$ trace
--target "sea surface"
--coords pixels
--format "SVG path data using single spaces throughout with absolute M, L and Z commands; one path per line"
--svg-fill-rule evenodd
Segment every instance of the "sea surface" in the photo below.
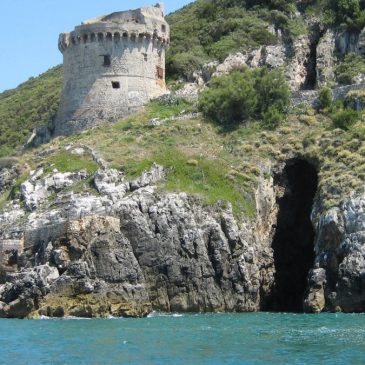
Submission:
M 35 321 L 27 320 L 0 320 L 0 364 L 18 365 L 47 364 L 96 364 L 100 365 L 115 364 L 192 364 L 196 365 L 205 364 L 271 364 L 365 364 L 365 315 L 357 314 L 324 314 L 318 315 L 261 313 L 242 314 L 165 315 L 156 313 L 145 319 L 111 319 L 99 320 L 69 319 L 59 320 L 47 319 Z

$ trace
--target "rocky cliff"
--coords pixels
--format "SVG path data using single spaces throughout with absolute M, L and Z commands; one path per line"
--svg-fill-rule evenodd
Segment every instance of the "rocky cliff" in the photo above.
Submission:
M 267 186 L 261 186 L 258 203 L 264 215 L 254 223 L 239 222 L 234 218 L 231 207 L 203 207 L 200 201 L 186 194 L 159 193 L 155 186 L 164 176 L 164 169 L 156 164 L 152 169 L 133 181 L 125 181 L 122 174 L 102 166 L 92 178 L 100 195 L 64 193 L 63 189 L 86 177 L 82 172 L 74 175 L 55 173 L 43 177 L 41 171 L 36 172 L 21 185 L 21 198 L 25 203 L 22 209 L 16 201 L 9 203 L 7 212 L 0 215 L 2 264 L 6 274 L 0 289 L 0 315 L 4 317 L 73 316 L 91 317 L 120 316 L 144 316 L 154 310 L 185 312 L 226 311 L 257 311 L 264 305 L 273 284 L 273 259 L 270 244 L 271 231 L 262 226 L 275 218 L 275 206 L 272 195 L 267 194 Z M 50 193 L 57 191 L 57 198 L 49 202 Z
M 104 161 L 99 159 L 99 169 L 91 176 L 86 170 L 75 173 L 45 172 L 41 169 L 31 172 L 0 215 L 0 247 L 2 272 L 0 290 L 0 317 L 26 318 L 75 316 L 84 317 L 130 316 L 147 316 L 151 311 L 182 312 L 203 312 L 279 310 L 318 312 L 325 310 L 364 311 L 363 278 L 365 271 L 365 254 L 363 247 L 365 240 L 365 196 L 359 196 L 344 202 L 342 206 L 324 212 L 318 201 L 313 205 L 313 195 L 317 188 L 315 169 L 308 162 L 295 158 L 274 168 L 272 177 L 262 175 L 259 179 L 255 194 L 256 217 L 249 219 L 233 214 L 231 205 L 220 203 L 213 206 L 205 206 L 201 199 L 184 193 L 165 193 L 157 187 L 166 177 L 166 170 L 157 164 L 137 178 L 129 180 L 119 171 L 106 167 Z M 90 178 L 96 192 L 74 192 L 78 183 Z M 18 172 L 7 169 L 1 169 L 2 187 L 10 184 Z M 312 222 L 306 217 L 308 208 L 312 215 Z M 80 153 L 81 148 L 77 146 L 70 149 Z
M 315 19 L 307 19 L 307 25 L 306 33 L 289 40 L 281 36 L 277 45 L 263 46 L 231 54 L 221 62 L 215 61 L 204 64 L 201 69 L 193 73 L 190 78 L 191 83 L 187 84 L 177 94 L 184 96 L 195 95 L 211 78 L 224 75 L 236 69 L 253 68 L 265 66 L 269 68 L 279 68 L 283 69 L 289 85 L 293 92 L 304 92 L 304 103 L 306 98 L 305 91 L 317 90 L 324 86 L 335 88 L 339 86 L 336 71 L 337 66 L 342 63 L 345 56 L 349 54 L 363 56 L 364 50 L 365 28 L 360 32 L 344 30 L 329 29 Z M 356 72 L 354 67 L 354 74 L 347 84 L 359 84 L 363 85 L 365 80 L 363 72 Z M 271 32 L 276 33 L 275 29 L 269 28 Z
M 365 132 L 363 118 L 346 130 L 335 128 L 330 115 L 310 108 L 318 96 L 318 87 L 332 85 L 335 99 L 344 99 L 347 105 L 360 112 L 364 109 L 364 72 L 353 75 L 349 86 L 338 87 L 336 68 L 348 53 L 364 56 L 364 33 L 331 29 L 312 19 L 306 23 L 306 32 L 289 39 L 271 25 L 268 31 L 279 38 L 277 44 L 254 47 L 230 55 L 222 62 L 208 62 L 190 76 L 191 84 L 185 84 L 175 95 L 194 98 L 210 79 L 244 67 L 283 68 L 295 97 L 288 118 L 275 130 L 265 129 L 251 121 L 231 131 L 223 130 L 203 119 L 187 101 L 168 99 L 167 104 L 151 103 L 144 112 L 114 125 L 97 128 L 80 135 L 55 140 L 5 164 L 0 159 L 0 317 L 23 318 L 77 316 L 81 317 L 144 316 L 155 310 L 168 312 L 275 311 L 330 311 L 365 312 L 365 205 L 364 184 Z M 45 133 L 35 138 L 49 140 L 49 134 Z M 14 116 L 19 111 L 14 101 Z

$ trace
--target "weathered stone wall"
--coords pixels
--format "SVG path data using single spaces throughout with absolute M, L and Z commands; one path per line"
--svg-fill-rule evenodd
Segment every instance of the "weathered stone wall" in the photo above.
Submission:
M 88 21 L 77 27 L 73 32 L 60 34 L 59 47 L 64 57 L 64 85 L 60 108 L 55 123 L 55 135 L 75 133 L 107 121 L 113 121 L 136 111 L 150 99 L 166 92 L 165 79 L 165 50 L 169 42 L 169 28 L 163 17 L 163 9 L 159 6 L 127 12 L 114 13 L 107 16 Z

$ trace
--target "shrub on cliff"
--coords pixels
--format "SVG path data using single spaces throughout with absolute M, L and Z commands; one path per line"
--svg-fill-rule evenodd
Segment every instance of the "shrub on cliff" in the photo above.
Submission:
M 337 25 L 346 25 L 349 29 L 354 30 L 360 30 L 364 27 L 365 23 L 365 0 L 329 0 L 329 7 L 332 12 L 332 17 Z
M 363 57 L 359 55 L 352 53 L 348 53 L 343 60 L 336 68 L 335 72 L 337 79 L 338 83 L 345 85 L 352 84 L 354 77 L 361 73 L 365 73 L 365 61 Z
M 333 95 L 331 89 L 328 87 L 322 87 L 319 92 L 319 97 L 318 97 L 320 105 L 320 109 L 326 109 L 331 107 L 333 102 Z
M 266 68 L 262 68 L 251 71 L 256 82 L 255 86 L 258 96 L 258 102 L 257 114 L 261 114 L 267 112 L 270 107 L 274 108 L 281 113 L 285 113 L 290 103 L 290 90 L 283 73 L 281 70 L 277 69 L 270 70 Z
M 336 128 L 340 128 L 344 130 L 346 130 L 350 129 L 352 125 L 353 125 L 358 121 L 360 116 L 359 113 L 352 109 L 344 109 L 334 113 L 332 116 L 333 123 Z
M 261 69 L 248 69 L 241 72 L 235 71 L 228 75 L 213 79 L 209 84 L 209 87 L 201 93 L 199 101 L 199 106 L 204 115 L 210 119 L 222 125 L 236 125 L 249 119 L 261 119 L 266 126 L 275 127 L 285 118 L 284 114 L 289 104 L 290 98 L 289 88 L 281 71 L 263 68 Z
M 250 72 L 242 72 L 236 71 L 229 75 L 223 76 L 212 80 L 209 85 L 209 88 L 202 92 L 200 96 L 199 103 L 200 110 L 209 118 L 219 123 L 226 124 L 237 123 L 252 116 L 256 110 L 258 102 L 257 95 L 255 88 L 255 81 Z

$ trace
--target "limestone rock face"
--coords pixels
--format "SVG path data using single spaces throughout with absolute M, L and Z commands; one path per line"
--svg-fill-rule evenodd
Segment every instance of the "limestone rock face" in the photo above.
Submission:
M 214 77 L 218 77 L 228 73 L 234 70 L 238 70 L 243 68 L 248 65 L 247 64 L 247 63 L 249 56 L 241 53 L 237 53 L 229 56 L 224 60 L 224 62 L 216 66 L 216 70 L 215 71 L 212 75 Z
M 0 317 L 72 316 L 91 317 L 122 316 L 145 316 L 153 310 L 189 312 L 228 311 L 258 311 L 269 295 L 273 282 L 273 262 L 269 236 L 260 229 L 260 236 L 252 225 L 238 222 L 233 215 L 230 207 L 203 207 L 200 201 L 185 194 L 158 193 L 154 187 L 165 176 L 163 167 L 155 165 L 136 179 L 128 182 L 119 171 L 102 168 L 94 175 L 94 183 L 101 196 L 61 193 L 48 207 L 44 200 L 42 206 L 36 205 L 27 219 L 20 221 L 15 217 L 11 224 L 2 226 L 0 233 L 0 244 L 6 237 L 20 235 L 25 250 L 17 252 L 17 259 L 13 271 L 7 273 L 0 290 Z M 267 199 L 261 197 L 260 206 L 269 215 L 272 208 L 272 196 Z M 32 186 L 42 178 L 42 174 L 26 182 Z M 271 193 L 263 188 L 262 192 Z
M 334 208 L 320 218 L 317 223 L 318 235 L 315 247 L 316 252 L 315 269 L 309 277 L 309 292 L 305 302 L 308 311 L 319 311 L 323 309 L 334 311 L 355 312 L 365 311 L 363 289 L 365 273 L 365 196 L 347 200 L 341 208 Z
M 292 90 L 299 90 L 305 84 L 308 70 L 307 71 L 307 66 L 310 61 L 310 49 L 311 43 L 310 39 L 308 35 L 304 35 L 297 38 L 289 48 L 288 52 L 290 53 L 288 66 L 286 69 L 286 74 L 289 80 L 289 84 Z
M 336 34 L 336 49 L 339 53 L 342 57 L 343 56 L 349 53 L 358 53 L 359 45 L 358 40 L 359 42 L 359 34 L 352 32 L 348 31 L 344 31 Z
M 56 193 L 67 187 L 72 185 L 76 182 L 85 179 L 87 175 L 86 171 L 82 171 L 75 173 L 61 173 L 57 172 L 51 175 L 42 178 L 43 170 L 39 170 L 33 174 L 31 179 L 21 184 L 21 195 L 24 201 L 26 207 L 31 211 L 37 208 L 39 204 L 47 199 L 52 193 Z
M 92 317 L 125 316 L 145 316 L 153 310 L 175 312 L 257 311 L 268 307 L 275 285 L 275 265 L 272 244 L 278 213 L 277 197 L 281 194 L 274 186 L 270 166 L 263 166 L 255 196 L 257 217 L 250 221 L 235 217 L 230 206 L 217 205 L 209 207 L 203 205 L 199 199 L 183 193 L 161 193 L 155 186 L 166 177 L 162 166 L 154 165 L 137 178 L 129 182 L 121 172 L 103 166 L 94 174 L 94 184 L 97 192 L 76 194 L 69 190 L 79 181 L 78 175 L 66 175 L 59 179 L 36 170 L 25 183 L 34 188 L 38 184 L 58 193 L 56 198 L 42 197 L 41 203 L 29 207 L 13 200 L 0 215 L 0 317 L 15 317 L 20 318 L 46 316 L 58 317 L 69 316 Z M 303 304 L 306 312 L 320 312 L 324 310 L 352 312 L 364 311 L 363 279 L 365 275 L 365 195 L 346 200 L 342 206 L 323 212 L 315 205 L 312 220 L 316 231 L 315 261 L 308 275 L 308 288 Z M 28 196 L 24 194 L 22 198 L 25 203 Z
M 307 312 L 318 313 L 322 311 L 325 307 L 324 286 L 326 283 L 326 271 L 322 268 L 312 270 L 309 274 L 308 280 L 309 282 L 310 290 L 304 302 L 304 310 Z
M 365 28 L 359 33 L 347 31 L 336 31 L 324 28 L 318 21 L 307 22 L 309 33 L 293 38 L 289 41 L 284 41 L 281 33 L 279 45 L 263 46 L 243 52 L 232 53 L 222 62 L 215 61 L 205 64 L 199 72 L 195 72 L 192 78 L 193 84 L 188 84 L 190 89 L 201 90 L 212 77 L 218 77 L 229 73 L 235 70 L 240 70 L 248 67 L 253 68 L 264 66 L 271 68 L 282 68 L 292 91 L 296 92 L 302 91 L 305 105 L 314 103 L 306 103 L 307 98 L 306 91 L 318 89 L 325 85 L 330 85 L 336 81 L 335 74 L 336 61 L 349 53 L 353 53 L 361 55 L 365 54 Z M 364 84 L 364 75 L 359 74 L 353 80 L 352 84 Z M 274 30 L 271 31 L 276 34 Z
M 334 68 L 335 60 L 335 55 L 334 55 L 336 48 L 335 44 L 336 42 L 336 38 L 334 32 L 331 30 L 327 30 L 323 37 L 319 41 L 317 48 L 316 54 L 317 58 L 316 60 L 317 86 L 321 87 L 335 80 Z
M 4 168 L 0 169 L 0 194 L 1 194 L 15 184 L 17 178 L 19 174 L 16 167 L 11 167 L 13 168 Z

